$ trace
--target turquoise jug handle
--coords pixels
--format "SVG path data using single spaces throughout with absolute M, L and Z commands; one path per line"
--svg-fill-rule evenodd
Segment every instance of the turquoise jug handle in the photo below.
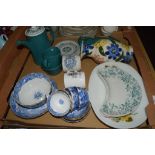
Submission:
M 51 39 L 50 40 L 51 44 L 53 44 L 55 39 L 57 38 L 57 34 L 52 30 L 50 30 Z

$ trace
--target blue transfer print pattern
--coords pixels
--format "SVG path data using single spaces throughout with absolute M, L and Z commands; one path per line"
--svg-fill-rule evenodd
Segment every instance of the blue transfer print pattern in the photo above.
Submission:
M 66 57 L 66 59 L 64 61 L 65 65 L 67 69 L 71 70 L 76 66 L 77 62 L 75 56 L 68 56 L 70 57 Z
M 27 82 L 36 78 L 40 78 L 40 79 L 44 78 L 45 79 L 50 83 L 52 87 L 52 91 L 56 91 L 57 89 L 57 85 L 55 81 L 54 80 L 50 80 L 47 76 L 41 73 L 31 73 L 25 76 L 20 80 L 17 82 L 15 86 L 13 92 L 14 90 L 14 96 L 17 102 L 21 102 L 19 100 L 19 95 L 18 95 L 23 85 L 27 83 Z
M 110 59 L 111 59 L 115 60 L 118 56 L 119 57 L 122 50 L 121 47 L 120 49 L 118 44 L 111 44 L 111 46 L 107 46 L 107 51 L 104 53 L 109 56 L 107 57 Z
M 123 57 L 122 62 L 127 63 L 129 63 L 133 57 L 133 54 L 135 53 L 131 52 L 126 52 L 126 55 Z
M 91 52 L 88 50 L 95 48 L 90 44 L 83 44 L 83 52 L 86 56 L 87 55 Z
M 59 104 L 62 104 L 60 105 L 64 104 L 64 101 L 62 99 L 59 99 Z
M 22 106 L 19 105 L 16 101 L 16 96 L 15 98 L 17 91 L 16 93 L 17 89 L 15 92 L 15 89 L 14 89 L 9 99 L 9 104 L 11 109 L 13 113 L 19 117 L 27 119 L 30 119 L 38 117 L 44 114 L 48 111 L 47 107 L 47 103 L 41 105 L 41 106 L 34 108 L 26 108 Z M 57 91 L 57 85 L 55 81 L 54 80 L 50 80 L 50 83 L 52 87 L 53 92 Z M 35 74 L 39 74 L 37 73 L 32 73 Z M 19 88 L 18 86 L 17 88 Z
M 36 91 L 38 92 L 35 92 L 34 97 L 34 99 L 41 99 L 39 98 L 43 97 L 43 95 L 40 91 Z
M 80 109 L 79 108 L 79 99 L 78 92 L 76 87 L 68 87 L 70 88 L 66 88 L 65 91 L 67 91 L 70 95 L 73 101 L 72 106 L 72 110 Z

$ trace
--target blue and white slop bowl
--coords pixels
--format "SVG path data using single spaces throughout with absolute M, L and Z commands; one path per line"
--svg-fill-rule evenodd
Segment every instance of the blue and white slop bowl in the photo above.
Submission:
M 49 112 L 53 115 L 57 117 L 62 117 L 64 116 L 70 111 L 72 102 L 69 96 L 65 91 L 59 90 L 53 93 L 49 96 L 47 104 Z
M 19 81 L 17 83 L 14 88 L 14 97 L 16 102 L 22 106 L 28 108 L 35 108 L 40 106 L 47 102 L 46 101 L 46 100 L 51 92 L 53 91 L 52 88 L 50 80 L 47 76 L 41 73 L 31 73 L 25 76 Z
M 47 101 L 46 103 L 41 105 L 34 108 L 27 108 L 23 106 L 22 106 L 16 102 L 15 98 L 16 94 L 15 96 L 15 92 L 14 90 L 11 94 L 11 95 L 9 99 L 9 104 L 11 109 L 13 113 L 19 117 L 27 119 L 30 119 L 38 117 L 44 114 L 48 111 L 47 106 Z M 57 86 L 54 80 L 50 80 L 50 83 L 52 87 L 52 92 L 58 91 L 57 90 Z

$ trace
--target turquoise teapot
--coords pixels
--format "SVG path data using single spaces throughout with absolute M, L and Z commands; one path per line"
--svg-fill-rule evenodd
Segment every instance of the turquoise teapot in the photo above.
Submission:
M 37 65 L 41 65 L 42 61 L 42 54 L 45 50 L 46 49 L 47 49 L 52 46 L 51 45 L 53 42 L 54 38 L 53 36 L 53 32 L 52 34 L 51 32 L 52 38 L 50 41 L 49 39 L 46 32 L 44 27 L 38 26 L 33 26 L 29 28 L 25 31 L 26 40 L 18 40 L 16 43 L 17 46 L 23 45 L 24 46 L 31 50 L 32 56 L 34 60 Z

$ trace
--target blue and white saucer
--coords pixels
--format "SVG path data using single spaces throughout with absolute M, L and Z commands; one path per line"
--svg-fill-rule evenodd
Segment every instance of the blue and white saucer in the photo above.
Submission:
M 48 111 L 47 107 L 47 103 L 44 104 L 38 107 L 34 108 L 27 108 L 22 106 L 17 103 L 14 96 L 15 96 L 15 92 L 13 91 L 10 97 L 9 102 L 10 107 L 13 113 L 14 113 L 18 116 L 22 118 L 30 119 L 31 118 L 35 118 L 40 116 L 44 114 Z M 51 80 L 50 82 L 52 86 L 52 90 L 55 91 L 57 91 L 57 86 L 54 80 Z

